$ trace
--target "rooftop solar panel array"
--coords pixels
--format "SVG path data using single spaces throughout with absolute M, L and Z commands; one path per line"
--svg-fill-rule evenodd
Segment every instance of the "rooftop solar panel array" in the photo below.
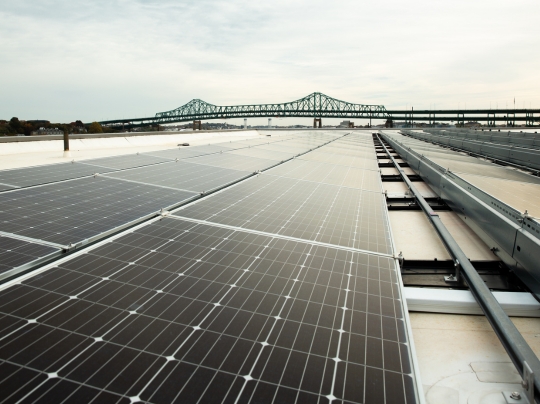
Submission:
M 394 260 L 384 199 L 371 176 L 375 170 L 358 170 L 345 165 L 295 159 L 176 211 L 172 215 L 149 222 L 54 264 L 50 268 L 0 292 L 0 384 L 5 402 L 96 402 L 205 403 L 209 402 L 342 403 L 417 403 L 417 390 L 397 265 Z M 163 187 L 184 186 L 183 165 L 196 166 L 191 158 L 185 162 L 159 164 L 110 174 L 140 173 L 124 180 L 99 177 L 93 180 L 145 186 L 131 181 L 155 183 L 161 175 L 163 181 L 152 189 L 177 192 Z M 293 141 L 311 148 L 332 140 L 336 148 L 367 147 L 372 137 L 355 133 L 343 138 L 316 132 L 308 139 L 297 136 Z M 200 183 L 204 185 L 207 171 L 200 171 Z M 179 167 L 178 171 L 161 169 L 169 165 Z

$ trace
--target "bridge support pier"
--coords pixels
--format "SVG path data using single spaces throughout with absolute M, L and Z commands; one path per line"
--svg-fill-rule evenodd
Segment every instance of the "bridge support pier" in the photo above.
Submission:
M 317 128 L 317 124 L 318 124 L 318 128 L 322 128 L 322 119 L 320 118 L 314 118 L 313 128 Z
M 197 126 L 199 131 L 200 130 L 202 129 L 202 124 L 200 120 L 194 120 L 193 123 L 193 129 L 194 131 L 197 130 Z

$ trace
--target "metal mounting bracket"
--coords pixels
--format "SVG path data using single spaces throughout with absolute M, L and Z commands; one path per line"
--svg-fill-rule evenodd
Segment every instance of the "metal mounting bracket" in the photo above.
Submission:
M 456 260 L 454 264 L 455 271 L 454 274 L 447 276 L 444 277 L 445 282 L 450 283 L 459 283 L 460 281 L 460 272 L 461 266 L 458 260 Z
M 171 212 L 162 208 L 159 213 L 161 217 L 165 217 L 171 214 Z
M 502 393 L 505 399 L 507 404 L 513 404 L 517 403 L 524 404 L 535 404 L 534 395 L 534 374 L 532 370 L 525 360 L 523 363 L 523 379 L 520 385 L 524 388 L 522 392 L 516 391 L 512 392 L 504 391 Z

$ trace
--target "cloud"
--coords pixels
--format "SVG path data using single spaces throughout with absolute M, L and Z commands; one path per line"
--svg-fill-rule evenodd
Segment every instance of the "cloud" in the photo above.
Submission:
M 383 104 L 391 108 L 411 107 L 426 108 L 434 104 L 439 108 L 453 108 L 466 102 L 468 107 L 483 107 L 513 99 L 540 107 L 540 84 L 534 78 L 540 66 L 540 58 L 534 50 L 540 45 L 540 27 L 534 22 L 540 7 L 535 1 L 440 1 L 294 1 L 257 2 L 240 0 L 158 1 L 108 1 L 21 0 L 7 2 L 0 12 L 0 78 L 2 119 L 18 116 L 22 119 L 41 118 L 62 121 L 81 119 L 86 121 L 152 115 L 156 112 L 175 108 L 196 97 L 220 105 L 290 101 L 317 90 L 350 102 Z

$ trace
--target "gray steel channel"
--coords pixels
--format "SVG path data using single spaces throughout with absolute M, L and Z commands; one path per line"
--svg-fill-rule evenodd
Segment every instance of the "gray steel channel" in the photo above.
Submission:
M 477 301 L 520 374 L 523 378 L 527 364 L 532 370 L 534 375 L 535 397 L 540 397 L 540 362 L 521 334 L 506 314 L 459 246 L 450 234 L 438 216 L 431 208 L 391 155 L 387 149 L 381 141 L 382 146 L 421 207 L 436 230 L 444 244 L 469 286 L 471 292 Z M 383 134 L 383 138 L 389 142 L 400 155 L 399 151 L 394 146 L 394 142 L 389 141 Z
M 525 213 L 520 212 L 461 178 L 457 175 L 440 166 L 424 156 L 382 133 L 383 137 L 435 191 L 455 212 L 459 214 L 483 241 L 516 273 L 535 295 L 536 299 L 540 301 L 540 235 L 540 223 Z

